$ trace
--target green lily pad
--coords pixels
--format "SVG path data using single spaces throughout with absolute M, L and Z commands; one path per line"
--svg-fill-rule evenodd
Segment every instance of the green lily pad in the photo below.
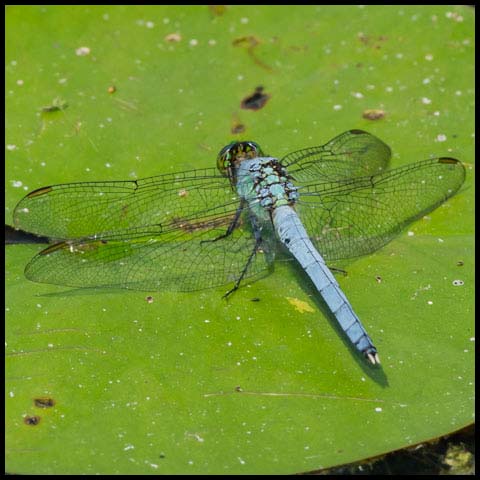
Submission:
M 6 9 L 6 219 L 11 219 L 14 206 L 27 191 L 55 183 L 136 178 L 214 165 L 217 152 L 234 137 L 258 141 L 266 152 L 279 157 L 298 148 L 321 144 L 351 127 L 367 130 L 388 143 L 394 152 L 392 167 L 436 156 L 451 156 L 464 161 L 468 178 L 458 194 L 375 254 L 342 265 L 349 273 L 337 278 L 378 347 L 383 367 L 373 369 L 353 352 L 303 274 L 287 262 L 279 262 L 273 274 L 239 290 L 228 302 L 222 299 L 225 288 L 192 293 L 81 290 L 31 283 L 23 277 L 24 266 L 41 247 L 29 245 L 9 246 L 6 250 L 6 471 L 27 474 L 283 474 L 316 470 L 377 455 L 443 435 L 472 423 L 474 362 L 473 315 L 474 10 L 465 6 L 74 6 L 13 6 Z M 255 109 L 244 108 L 255 93 L 268 96 L 264 102 L 254 97 Z

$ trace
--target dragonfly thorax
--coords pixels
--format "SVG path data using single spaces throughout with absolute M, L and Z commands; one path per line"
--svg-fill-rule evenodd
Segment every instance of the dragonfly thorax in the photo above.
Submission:
M 260 157 L 242 162 L 236 174 L 238 178 L 237 187 L 240 194 L 250 202 L 259 203 L 261 207 L 270 211 L 279 206 L 284 205 L 292 205 L 298 200 L 298 193 L 297 188 L 291 182 L 291 177 L 278 160 L 272 157 Z

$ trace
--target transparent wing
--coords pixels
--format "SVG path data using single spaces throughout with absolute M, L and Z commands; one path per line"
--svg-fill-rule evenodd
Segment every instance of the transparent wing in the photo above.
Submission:
M 23 198 L 16 207 L 14 213 L 14 226 L 26 231 L 57 239 L 68 239 L 156 224 L 164 224 L 192 217 L 202 217 L 207 211 L 212 215 L 227 215 L 238 207 L 238 200 L 227 179 L 219 174 L 215 169 L 211 168 L 169 174 L 131 181 L 86 182 L 55 185 L 41 188 L 30 193 Z
M 334 181 L 379 173 L 386 170 L 391 156 L 391 151 L 389 147 L 375 136 L 360 130 L 350 130 L 336 137 L 326 144 L 322 146 L 311 147 L 290 153 L 281 160 L 282 165 L 287 167 L 289 174 L 293 176 L 296 185 L 300 187 L 304 184 L 324 180 Z
M 47 248 L 34 257 L 25 270 L 26 277 L 37 282 L 80 287 L 97 287 L 126 288 L 138 290 L 163 290 L 188 291 L 213 287 L 237 281 L 255 247 L 254 236 L 247 225 L 236 229 L 228 237 L 218 238 L 226 231 L 234 216 L 211 215 L 197 220 L 173 222 L 165 226 L 155 225 L 147 227 L 138 227 L 76 240 L 61 242 Z M 273 259 L 272 245 L 267 239 L 256 253 L 243 278 L 254 277 L 269 267 Z
M 458 160 L 450 158 L 436 158 L 408 165 L 375 175 L 307 185 L 299 191 L 300 195 L 297 210 L 311 238 L 323 256 L 329 261 L 363 255 L 373 252 L 385 244 L 401 231 L 404 226 L 435 208 L 456 192 L 463 183 L 465 176 L 465 169 Z

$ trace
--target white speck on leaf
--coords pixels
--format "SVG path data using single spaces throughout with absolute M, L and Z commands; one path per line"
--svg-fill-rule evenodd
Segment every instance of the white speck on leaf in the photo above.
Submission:
M 177 33 L 172 33 L 165 36 L 164 40 L 168 42 L 180 42 L 182 38 L 181 34 Z
M 451 19 L 458 22 L 462 22 L 463 20 L 463 16 L 456 12 L 451 12 L 449 11 L 445 13 L 446 18 Z
M 90 54 L 91 53 L 91 49 L 89 47 L 84 46 L 77 48 L 76 51 L 75 50 L 77 56 L 86 56 Z

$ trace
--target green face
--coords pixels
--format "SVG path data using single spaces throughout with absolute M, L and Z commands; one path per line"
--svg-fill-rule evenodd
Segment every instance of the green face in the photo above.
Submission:
M 229 177 L 231 181 L 234 177 L 235 170 L 243 160 L 264 156 L 264 155 L 260 147 L 257 143 L 249 141 L 245 141 L 243 142 L 233 142 L 222 148 L 217 157 L 217 166 L 220 172 L 225 176 Z

